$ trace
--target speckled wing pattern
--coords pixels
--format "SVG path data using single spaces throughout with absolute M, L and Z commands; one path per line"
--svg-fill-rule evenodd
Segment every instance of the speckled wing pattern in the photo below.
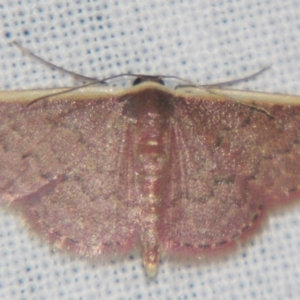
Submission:
M 0 201 L 18 209 L 39 233 L 60 247 L 73 249 L 77 252 L 91 256 L 112 252 L 125 252 L 140 244 L 141 226 L 143 219 L 135 175 L 136 158 L 133 147 L 135 136 L 135 121 L 129 110 L 124 116 L 124 104 L 131 100 L 126 96 L 109 96 L 78 101 L 64 100 L 63 96 L 55 100 L 43 99 L 32 104 L 16 102 L 1 102 L 0 110 Z M 188 94 L 184 97 L 178 96 L 169 91 L 171 110 L 169 129 L 168 178 L 159 206 L 158 236 L 161 250 L 170 254 L 175 253 L 200 254 L 220 249 L 234 243 L 237 238 L 245 236 L 258 223 L 267 207 L 277 203 L 287 202 L 300 196 L 300 105 L 250 103 L 245 104 L 220 96 L 219 100 Z
M 163 203 L 162 223 L 161 227 L 162 245 L 166 252 L 191 253 L 201 254 L 222 248 L 233 244 L 237 238 L 247 234 L 262 217 L 265 208 L 273 204 L 286 202 L 300 196 L 300 108 L 296 105 L 278 105 L 255 103 L 245 104 L 226 98 L 219 101 L 209 101 L 198 98 L 188 97 L 175 100 L 175 111 L 172 129 L 171 173 L 170 184 L 165 197 L 169 199 Z
M 139 228 L 136 223 L 137 208 L 133 200 L 136 196 L 131 188 L 133 184 L 132 163 L 133 158 L 128 135 L 130 128 L 124 118 L 120 118 L 123 106 L 112 96 L 105 101 L 99 100 L 74 101 L 66 100 L 41 100 L 31 105 L 5 102 L 0 104 L 0 200 L 21 210 L 26 218 L 41 235 L 46 237 L 60 247 L 72 249 L 82 254 L 93 255 L 117 250 L 121 252 L 130 249 L 138 242 Z

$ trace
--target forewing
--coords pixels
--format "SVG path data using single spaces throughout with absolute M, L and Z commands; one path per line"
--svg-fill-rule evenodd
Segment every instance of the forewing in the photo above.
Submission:
M 60 247 L 67 247 L 83 254 L 92 255 L 115 250 L 126 251 L 137 242 L 138 229 L 135 222 L 137 209 L 134 205 L 135 198 L 132 173 L 127 171 L 132 167 L 132 153 L 130 146 L 130 127 L 126 119 L 122 117 L 122 104 L 115 98 L 111 97 L 94 100 L 82 100 L 78 101 L 62 100 L 41 100 L 30 105 L 18 103 L 0 103 L 0 110 L 0 197 L 1 201 L 22 211 L 27 221 L 31 223 L 40 234 L 46 236 Z
M 176 110 L 171 131 L 172 138 L 170 187 L 166 191 L 162 208 L 162 227 L 161 235 L 164 251 L 171 253 L 189 253 L 193 251 L 200 254 L 232 245 L 238 237 L 246 235 L 262 217 L 265 208 L 274 203 L 288 201 L 300 196 L 300 147 L 299 143 L 300 131 L 300 106 L 276 105 L 243 104 L 232 100 L 216 101 L 207 101 L 195 98 L 183 99 L 174 100 Z

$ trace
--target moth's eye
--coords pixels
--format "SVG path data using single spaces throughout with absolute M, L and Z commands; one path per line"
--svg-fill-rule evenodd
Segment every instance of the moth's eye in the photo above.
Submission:
M 164 85 L 164 81 L 160 78 L 158 78 L 157 83 L 162 84 L 160 85 Z
M 145 81 L 140 77 L 137 77 L 133 82 L 133 86 L 137 85 Z

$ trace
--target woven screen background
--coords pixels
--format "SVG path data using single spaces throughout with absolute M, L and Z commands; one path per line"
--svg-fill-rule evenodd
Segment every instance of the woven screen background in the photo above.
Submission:
M 127 72 L 176 75 L 200 83 L 213 83 L 246 76 L 268 65 L 272 65 L 271 69 L 254 80 L 238 84 L 233 88 L 282 93 L 300 94 L 300 1 L 216 0 L 180 0 L 74 1 L 2 0 L 0 4 L 1 33 L 0 38 L 0 86 L 1 90 L 14 89 L 43 88 L 74 85 L 74 80 L 69 76 L 50 69 L 20 52 L 11 42 L 15 40 L 38 55 L 65 68 L 87 76 L 100 78 Z M 191 264 L 180 264 L 167 260 L 162 263 L 157 277 L 153 280 L 146 279 L 139 255 L 129 256 L 122 262 L 104 262 L 90 263 L 85 259 L 54 251 L 46 242 L 39 239 L 24 227 L 21 220 L 4 209 L 0 210 L 0 299 L 182 299 L 300 299 L 300 203 L 290 208 L 280 208 L 270 216 L 260 234 L 253 237 L 246 245 L 241 244 L 238 251 L 216 261 Z

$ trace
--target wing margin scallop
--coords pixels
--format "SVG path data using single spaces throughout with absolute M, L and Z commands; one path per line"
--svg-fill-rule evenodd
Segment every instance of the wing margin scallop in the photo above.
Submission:
M 127 119 L 122 117 L 122 105 L 116 97 L 105 99 L 77 101 L 45 99 L 31 105 L 16 103 L 1 103 L 0 110 L 1 125 L 0 130 L 1 146 L 0 150 L 1 180 L 1 201 L 21 210 L 25 218 L 37 230 L 61 247 L 66 246 L 84 254 L 93 255 L 113 250 L 126 251 L 136 242 L 137 230 L 136 217 L 137 211 L 134 205 L 136 198 L 134 193 L 132 172 L 133 154 L 130 147 L 130 124 Z
M 230 100 L 218 101 L 211 101 L 204 98 L 188 97 L 176 99 L 176 112 L 174 116 L 172 131 L 171 176 L 170 182 L 171 186 L 167 192 L 165 198 L 171 198 L 170 202 L 164 202 L 162 206 L 162 224 L 161 239 L 166 252 L 189 253 L 193 251 L 200 254 L 235 244 L 235 240 L 239 237 L 244 237 L 254 229 L 262 218 L 265 208 L 275 203 L 287 201 L 300 197 L 300 107 L 296 105 L 292 106 L 284 105 L 259 104 L 249 105 Z M 263 108 L 271 114 L 264 113 Z M 257 110 L 254 105 L 259 105 Z

